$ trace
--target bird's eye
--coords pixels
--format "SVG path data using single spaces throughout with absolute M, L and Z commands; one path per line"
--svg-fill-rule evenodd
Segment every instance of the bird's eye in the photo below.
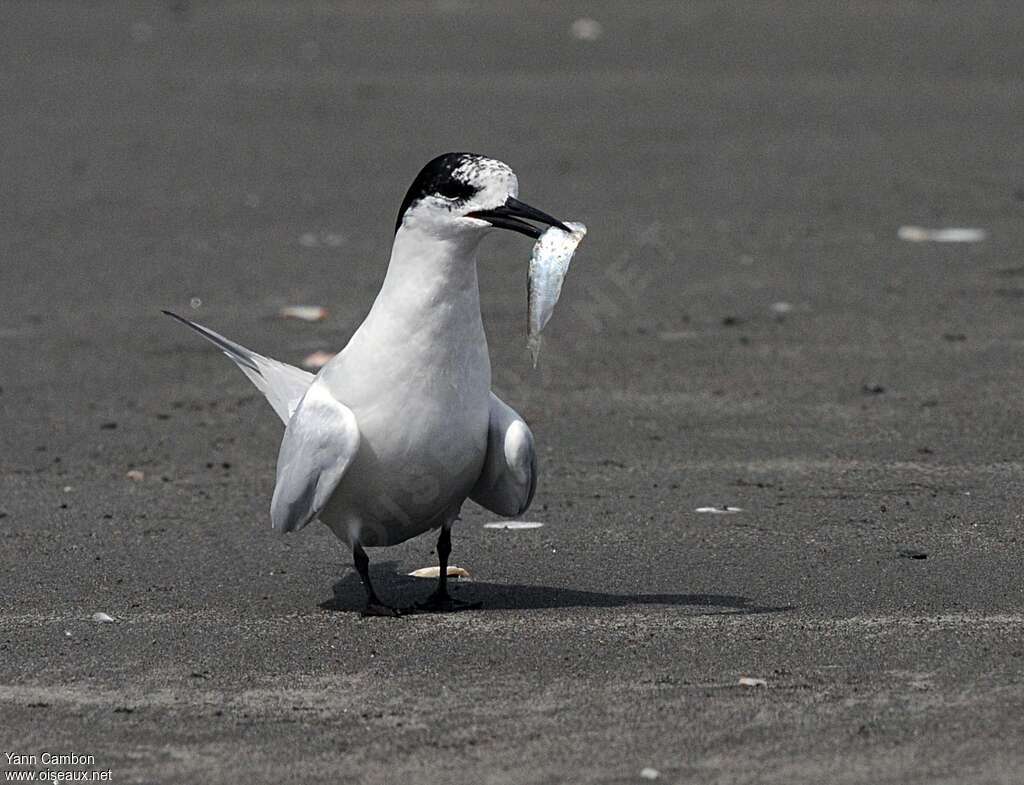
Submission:
M 467 200 L 475 194 L 477 189 L 470 184 L 453 179 L 451 179 L 439 184 L 436 193 L 443 198 L 455 201 L 462 201 Z

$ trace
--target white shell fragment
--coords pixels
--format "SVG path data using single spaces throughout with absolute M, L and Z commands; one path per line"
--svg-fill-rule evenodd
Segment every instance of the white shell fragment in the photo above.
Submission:
M 91 617 L 92 621 L 98 623 L 112 623 L 116 621 L 113 617 L 103 612 L 96 612 Z
M 911 242 L 945 242 L 949 243 L 968 242 L 979 242 L 986 239 L 987 233 L 984 229 L 959 227 L 936 229 L 931 229 L 915 226 L 901 226 L 898 230 L 897 235 L 899 239 Z
M 141 470 L 136 469 L 132 469 L 127 472 L 125 476 L 128 479 L 135 482 L 142 482 L 145 478 L 145 473 Z
M 644 779 L 651 780 L 655 780 L 660 776 L 660 772 L 656 769 L 651 767 L 644 767 L 640 772 L 640 777 Z
M 709 506 L 696 508 L 695 512 L 699 513 L 718 514 L 735 514 L 743 511 L 743 508 L 725 505 L 719 507 Z
M 541 528 L 545 525 L 540 522 L 516 521 L 502 521 L 498 522 L 493 522 L 484 524 L 484 528 L 502 530 L 521 530 Z
M 761 678 L 745 677 L 741 677 L 738 682 L 740 686 L 751 687 L 767 687 L 767 681 Z
M 310 322 L 321 321 L 327 318 L 328 313 L 327 309 L 321 306 L 309 305 L 298 305 L 294 306 L 286 306 L 281 308 L 278 313 L 281 318 L 290 319 L 295 319 Z
M 308 370 L 318 370 L 322 367 L 334 357 L 336 353 L 321 351 L 316 351 L 305 357 L 301 365 Z
M 409 576 L 419 578 L 437 578 L 440 574 L 440 567 L 438 566 L 424 568 L 418 569 L 408 574 Z M 471 578 L 469 572 L 463 568 L 455 566 L 448 566 L 446 573 L 447 577 Z
M 541 343 L 540 333 L 550 319 L 561 292 L 562 285 L 575 250 L 587 232 L 586 225 L 576 222 L 565 222 L 572 232 L 567 233 L 556 227 L 551 227 L 544 232 L 534 245 L 529 265 L 528 288 L 528 344 L 535 368 L 537 364 Z

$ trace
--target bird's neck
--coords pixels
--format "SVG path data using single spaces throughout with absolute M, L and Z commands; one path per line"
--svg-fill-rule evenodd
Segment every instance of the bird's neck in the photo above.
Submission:
M 401 308 L 407 312 L 434 308 L 440 305 L 461 304 L 479 310 L 479 297 L 476 256 L 480 238 L 472 236 L 461 238 L 440 239 L 423 232 L 403 227 L 396 234 L 388 270 L 377 300 Z

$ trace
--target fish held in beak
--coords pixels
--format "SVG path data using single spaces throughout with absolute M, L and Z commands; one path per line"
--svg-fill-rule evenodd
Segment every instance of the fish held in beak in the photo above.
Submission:
M 529 265 L 528 284 L 528 347 L 531 353 L 534 369 L 537 365 L 541 344 L 541 332 L 550 319 L 561 292 L 563 282 L 576 249 L 587 232 L 586 225 L 576 222 L 567 222 L 565 230 L 557 226 L 553 226 L 540 235 L 533 249 Z

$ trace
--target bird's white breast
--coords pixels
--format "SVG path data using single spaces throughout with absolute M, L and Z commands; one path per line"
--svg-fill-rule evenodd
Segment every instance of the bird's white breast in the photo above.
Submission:
M 354 526 L 363 545 L 385 545 L 403 541 L 443 522 L 443 517 L 466 497 L 479 475 L 485 454 L 489 413 L 490 365 L 480 311 L 475 260 L 458 249 L 433 245 L 405 247 L 397 239 L 386 281 L 370 313 L 342 353 L 321 372 L 332 394 L 354 412 L 362 438 L 359 452 L 321 517 L 343 539 L 351 539 Z

